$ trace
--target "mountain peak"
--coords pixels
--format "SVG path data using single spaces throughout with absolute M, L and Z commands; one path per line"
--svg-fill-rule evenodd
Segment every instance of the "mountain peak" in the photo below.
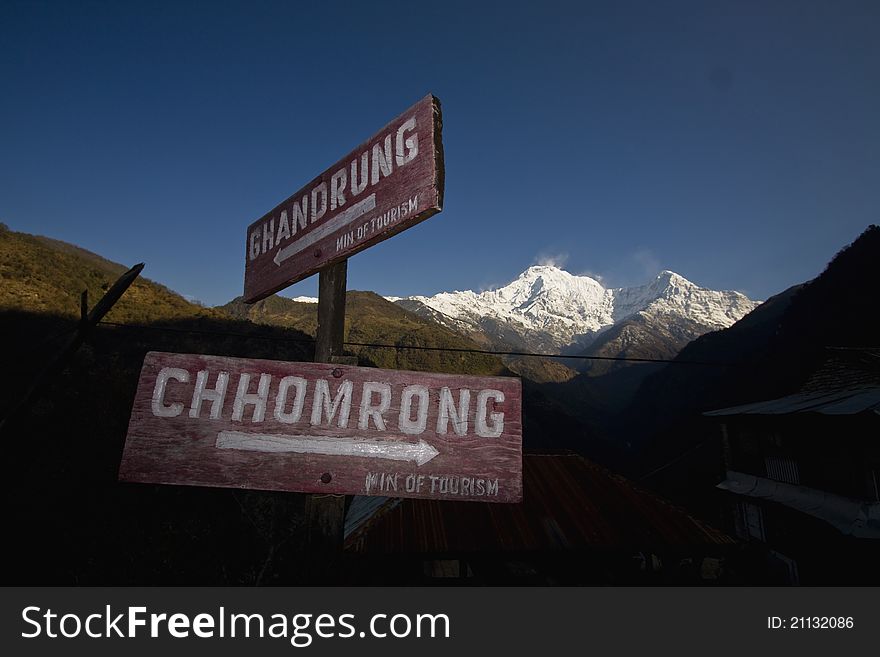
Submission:
M 535 302 L 546 307 L 550 299 L 555 299 L 557 305 L 572 304 L 576 306 L 579 299 L 586 298 L 597 299 L 605 293 L 605 288 L 592 278 L 573 275 L 569 272 L 553 265 L 531 265 L 513 281 L 507 285 L 490 292 L 484 293 L 513 303 L 524 312 Z M 567 314 L 561 307 L 562 314 Z
M 531 272 L 534 273 L 559 273 L 571 276 L 572 274 L 558 266 L 550 264 L 536 264 L 528 267 L 520 276 Z
M 581 286 L 585 284 L 591 287 L 599 287 L 605 289 L 601 284 L 592 277 L 576 275 L 555 265 L 543 265 L 539 264 L 530 266 L 525 270 L 513 281 L 505 287 L 509 287 L 516 284 L 520 281 L 525 281 L 529 282 L 544 278 L 550 284 L 560 285 L 565 287 L 572 286 Z
M 516 280 L 531 279 L 538 277 L 547 276 L 553 278 L 573 278 L 572 274 L 554 265 L 532 265 L 518 275 Z
M 690 281 L 676 272 L 669 270 L 663 270 L 656 276 L 655 280 L 669 285 L 690 286 L 694 286 L 694 284 Z

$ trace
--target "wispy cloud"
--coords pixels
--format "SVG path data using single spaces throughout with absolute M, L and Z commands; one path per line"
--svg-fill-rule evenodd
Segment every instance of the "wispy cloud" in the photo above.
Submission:
M 598 279 L 607 287 L 615 288 L 642 285 L 653 279 L 662 269 L 661 258 L 654 250 L 646 247 L 639 247 L 622 255 L 611 269 L 606 272 L 604 280 Z
M 539 253 L 535 258 L 533 264 L 544 266 L 551 266 L 563 269 L 568 261 L 569 259 L 569 254 L 564 252 L 558 253 L 539 252 Z
M 592 270 L 586 269 L 575 271 L 566 268 L 570 258 L 570 254 L 566 252 L 555 252 L 541 251 L 533 260 L 532 265 L 551 266 L 566 270 L 575 275 L 589 277 L 599 282 L 604 284 L 605 276 Z
M 650 249 L 646 248 L 639 248 L 630 255 L 630 259 L 633 264 L 633 269 L 642 277 L 647 280 L 657 275 L 661 270 L 660 258 Z

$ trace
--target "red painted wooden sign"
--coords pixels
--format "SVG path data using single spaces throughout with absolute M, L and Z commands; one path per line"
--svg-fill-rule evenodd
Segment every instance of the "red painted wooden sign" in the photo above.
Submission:
M 251 303 L 263 298 L 424 220 L 442 209 L 444 180 L 440 106 L 437 98 L 428 95 L 307 185 L 249 226 L 247 230 L 244 300 Z
M 336 493 L 515 503 L 522 498 L 521 432 L 521 386 L 518 378 L 464 376 L 366 368 L 330 364 L 287 362 L 151 352 L 145 358 L 131 417 L 119 475 L 123 481 L 290 491 Z

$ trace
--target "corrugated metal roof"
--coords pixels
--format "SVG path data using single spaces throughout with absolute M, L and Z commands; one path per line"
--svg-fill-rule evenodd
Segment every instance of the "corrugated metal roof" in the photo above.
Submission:
M 826 415 L 853 415 L 865 412 L 880 413 L 880 387 L 873 388 L 861 388 L 828 392 L 799 393 L 785 397 L 705 412 L 705 416 L 768 415 L 782 415 L 800 413 L 818 413 Z
M 828 415 L 853 415 L 865 412 L 880 413 L 880 348 L 859 348 L 833 347 L 828 349 L 823 363 L 809 378 L 797 393 L 779 398 L 704 412 L 706 416 L 763 415 L 782 415 L 800 413 L 818 413 Z
M 524 501 L 517 504 L 499 504 L 411 499 L 401 499 L 395 508 L 386 508 L 373 514 L 347 535 L 345 545 L 348 551 L 376 553 L 445 553 L 603 548 L 626 548 L 636 550 L 672 548 L 689 548 L 734 543 L 727 535 L 698 521 L 676 506 L 575 454 L 555 455 L 526 454 L 523 459 Z
M 389 510 L 395 508 L 400 501 L 400 498 L 392 498 L 380 496 L 366 496 L 360 495 L 354 497 L 351 504 L 346 512 L 344 523 L 344 537 L 347 537 L 356 531 L 372 518 Z
M 825 392 L 863 388 L 880 387 L 880 349 L 874 348 L 859 348 L 833 347 L 826 349 L 826 356 L 821 366 L 815 371 L 798 392 L 804 393 Z

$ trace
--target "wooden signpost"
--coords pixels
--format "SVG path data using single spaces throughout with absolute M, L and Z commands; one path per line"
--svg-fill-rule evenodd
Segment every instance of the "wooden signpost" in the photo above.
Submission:
M 428 218 L 442 209 L 444 182 L 441 115 L 439 102 L 433 95 L 428 95 L 298 191 L 249 226 L 246 235 L 244 301 L 252 303 L 311 275 Z
M 314 364 L 157 353 L 148 353 L 141 373 L 119 475 L 125 481 L 311 492 L 306 509 L 315 581 L 333 580 L 335 556 L 341 548 L 346 494 L 355 494 L 516 503 L 522 499 L 521 430 L 521 392 L 519 379 L 503 377 L 471 377 L 360 368 L 342 364 L 347 258 L 443 210 L 444 172 L 440 102 L 430 94 L 248 227 L 246 235 L 244 300 L 251 304 L 315 273 L 319 273 L 318 322 Z
M 319 363 L 298 363 L 152 352 L 145 359 L 134 404 L 119 476 L 126 481 L 320 493 L 373 495 L 495 502 L 521 501 L 521 392 L 519 379 L 510 377 L 478 377 L 388 370 Z

